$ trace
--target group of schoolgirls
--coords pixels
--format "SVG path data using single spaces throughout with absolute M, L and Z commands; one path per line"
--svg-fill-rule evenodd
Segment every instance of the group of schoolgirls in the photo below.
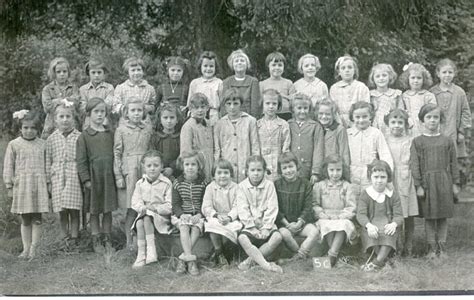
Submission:
M 22 258 L 34 259 L 41 234 L 41 212 L 59 212 L 61 231 L 68 246 L 76 246 L 79 235 L 80 209 L 89 214 L 94 251 L 111 246 L 112 212 L 118 208 L 126 208 L 125 227 L 128 248 L 138 247 L 135 268 L 156 262 L 155 233 L 169 234 L 178 229 L 183 250 L 176 267 L 178 273 L 200 274 L 193 248 L 203 232 L 209 232 L 215 251 L 213 257 L 220 266 L 229 264 L 222 251 L 224 242 L 238 243 L 249 257 L 237 265 L 245 271 L 256 263 L 266 270 L 282 272 L 281 266 L 267 259 L 282 241 L 294 254 L 288 261 L 306 259 L 317 241 L 325 239 L 329 246 L 328 256 L 332 266 L 336 265 L 341 247 L 361 236 L 364 251 L 373 249 L 374 259 L 363 266 L 366 271 L 382 268 L 392 250 L 396 250 L 398 234 L 403 233 L 402 253 L 412 255 L 415 216 L 424 216 L 429 258 L 446 255 L 447 219 L 453 216 L 453 195 L 459 191 L 458 159 L 467 157 L 465 143 L 472 122 L 465 92 L 453 82 L 457 67 L 448 59 L 440 60 L 435 71 L 441 82 L 428 90 L 432 83 L 431 75 L 421 64 L 408 64 L 399 79 L 406 92 L 390 88 L 398 76 L 389 64 L 377 64 L 370 70 L 369 87 L 359 81 L 356 59 L 350 56 L 339 57 L 335 65 L 336 78 L 341 78 L 329 89 L 316 75 L 321 66 L 318 58 L 309 53 L 298 60 L 298 70 L 304 76 L 294 83 L 282 77 L 286 61 L 280 52 L 269 53 L 266 60 L 270 77 L 261 82 L 246 73 L 250 67 L 249 57 L 241 50 L 235 50 L 226 61 L 235 74 L 223 80 L 216 77 L 218 59 L 212 51 L 202 52 L 197 64 L 202 76 L 186 84 L 182 78 L 187 69 L 187 61 L 179 57 L 169 58 L 167 66 L 169 80 L 155 90 L 144 78 L 144 65 L 141 59 L 131 57 L 122 65 L 129 78 L 114 88 L 104 81 L 107 69 L 100 60 L 92 59 L 85 66 L 91 81 L 78 89 L 69 82 L 70 69 L 68 61 L 60 57 L 51 62 L 48 74 L 53 81 L 43 88 L 42 101 L 46 117 L 40 139 L 41 123 L 37 112 L 24 110 L 14 113 L 14 118 L 19 121 L 21 136 L 9 142 L 5 155 L 4 182 L 13 201 L 11 212 L 21 215 Z M 305 237 L 301 245 L 295 241 L 295 235 Z M 356 231 L 355 218 L 362 229 Z

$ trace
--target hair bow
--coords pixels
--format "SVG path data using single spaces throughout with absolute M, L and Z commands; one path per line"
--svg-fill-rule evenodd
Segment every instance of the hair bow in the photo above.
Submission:
M 62 104 L 63 103 L 65 107 L 69 107 L 74 105 L 74 102 L 70 101 L 69 102 L 66 98 L 62 100 Z
M 411 62 L 407 63 L 409 64 L 404 65 L 403 69 L 401 69 L 405 72 L 413 63 Z
M 30 110 L 22 109 L 24 110 L 17 111 L 13 113 L 13 118 L 16 119 L 20 120 L 24 118 L 25 116 L 29 111 Z

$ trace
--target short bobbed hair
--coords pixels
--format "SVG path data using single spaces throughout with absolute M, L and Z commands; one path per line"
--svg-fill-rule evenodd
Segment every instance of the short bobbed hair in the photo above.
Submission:
M 373 66 L 369 75 L 368 84 L 369 88 L 376 88 L 376 85 L 374 81 L 374 75 L 376 71 L 385 71 L 389 76 L 389 86 L 393 85 L 395 82 L 397 78 L 397 74 L 393 68 L 390 64 L 382 63 L 381 64 L 377 64 Z
M 359 101 L 357 102 L 352 104 L 350 108 L 349 114 L 349 118 L 351 122 L 354 122 L 353 115 L 355 110 L 368 108 L 367 109 L 369 110 L 369 113 L 371 121 L 374 119 L 375 113 L 373 104 L 363 101 Z
M 352 56 L 348 55 L 344 55 L 344 56 L 338 58 L 338 59 L 335 64 L 335 77 L 336 79 L 340 79 L 341 77 L 339 74 L 339 69 L 342 63 L 346 61 L 351 61 L 353 62 L 354 70 L 354 79 L 358 79 L 359 75 L 358 63 L 356 58 Z
M 47 74 L 51 81 L 56 79 L 56 67 L 60 64 L 65 64 L 67 68 L 68 72 L 68 77 L 69 77 L 71 72 L 70 67 L 70 65 L 67 59 L 63 57 L 59 57 L 55 58 L 50 62 Z
M 321 68 L 321 64 L 318 57 L 312 54 L 308 53 L 300 57 L 298 61 L 298 72 L 301 74 L 303 74 L 303 69 L 302 71 L 303 63 L 304 59 L 309 58 L 311 58 L 315 60 L 316 70 L 317 73 Z
M 367 178 L 370 180 L 373 173 L 377 171 L 381 171 L 386 173 L 387 175 L 388 182 L 392 182 L 392 171 L 389 165 L 386 161 L 376 159 L 371 162 L 371 163 L 367 165 Z
M 245 60 L 247 65 L 247 69 L 248 71 L 251 67 L 250 60 L 246 53 L 243 50 L 239 49 L 234 51 L 228 56 L 227 61 L 227 63 L 229 67 L 232 71 L 234 71 L 233 64 L 234 59 L 238 57 L 243 57 Z

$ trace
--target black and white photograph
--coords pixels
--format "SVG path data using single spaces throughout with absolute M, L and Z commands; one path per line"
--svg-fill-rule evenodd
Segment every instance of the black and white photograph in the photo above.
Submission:
M 235 296 L 474 295 L 474 145 L 471 112 L 474 108 L 474 2 L 470 0 L 194 0 L 1 0 L 0 11 L 0 296 Z

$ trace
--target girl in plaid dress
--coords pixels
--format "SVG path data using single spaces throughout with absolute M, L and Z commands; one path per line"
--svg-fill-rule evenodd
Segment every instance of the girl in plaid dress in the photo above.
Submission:
M 74 103 L 65 100 L 56 106 L 54 113 L 54 120 L 57 128 L 48 138 L 46 142 L 46 172 L 48 183 L 48 188 L 52 196 L 53 212 L 59 212 L 61 231 L 66 242 L 66 246 L 75 246 L 77 242 L 80 221 L 79 214 L 83 204 L 83 197 L 82 190 L 77 170 L 76 159 L 76 143 L 81 133 L 74 128 L 74 119 L 76 115 L 76 111 Z
M 393 68 L 390 64 L 378 64 L 373 66 L 369 76 L 368 84 L 370 88 L 376 88 L 371 90 L 370 91 L 370 100 L 374 107 L 375 115 L 373 122 L 373 126 L 381 130 L 384 135 L 389 135 L 390 131 L 384 121 L 384 116 L 388 114 L 392 110 L 396 108 L 405 109 L 402 99 L 402 92 L 399 90 L 390 88 L 390 86 L 394 84 L 397 78 L 397 75 Z
M 23 246 L 23 251 L 19 257 L 32 259 L 35 255 L 35 251 L 41 237 L 41 213 L 45 212 L 49 212 L 49 205 L 47 187 L 45 172 L 45 141 L 37 137 L 40 130 L 40 119 L 38 114 L 32 111 L 22 110 L 13 114 L 14 119 L 20 121 L 21 129 L 21 136 L 13 140 L 8 144 L 4 160 L 3 180 L 7 189 L 8 198 L 13 200 L 10 212 L 21 215 L 21 234 Z

